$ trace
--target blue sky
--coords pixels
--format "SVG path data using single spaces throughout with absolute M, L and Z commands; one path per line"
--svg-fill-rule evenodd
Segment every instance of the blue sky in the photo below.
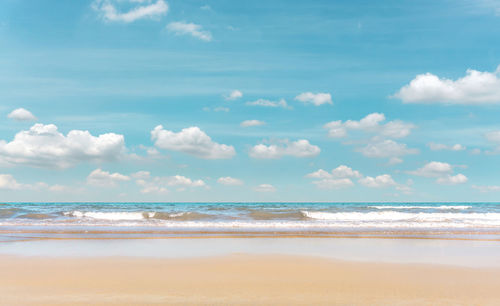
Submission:
M 33 1 L 5 0 L 0 3 L 0 117 L 0 198 L 5 201 L 497 201 L 500 194 L 500 1 L 471 1 L 187 1 L 143 0 Z

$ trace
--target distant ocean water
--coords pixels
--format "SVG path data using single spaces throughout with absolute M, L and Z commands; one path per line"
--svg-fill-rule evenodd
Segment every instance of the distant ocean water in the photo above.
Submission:
M 373 232 L 384 233 L 384 231 L 405 233 L 420 232 L 431 234 L 453 232 L 469 234 L 478 233 L 492 233 L 494 238 L 500 237 L 500 203 L 318 203 L 0 203 L 0 231 L 6 232 L 53 231 L 87 230 L 120 231 L 127 230 L 137 232 L 154 230 L 159 231 L 174 231 L 188 233 L 192 231 L 215 232 L 308 232 L 322 233 L 339 232 Z

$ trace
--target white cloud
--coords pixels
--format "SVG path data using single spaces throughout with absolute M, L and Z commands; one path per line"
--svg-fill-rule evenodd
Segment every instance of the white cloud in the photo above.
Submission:
M 254 188 L 255 191 L 260 192 L 275 192 L 276 190 L 276 189 L 273 185 L 267 184 L 260 184 Z
M 338 189 L 350 187 L 354 185 L 354 183 L 348 178 L 337 179 L 327 178 L 311 182 L 316 185 L 318 188 L 323 189 Z
M 407 136 L 411 133 L 411 130 L 415 128 L 415 125 L 398 120 L 390 121 L 384 124 L 380 124 L 386 119 L 384 114 L 380 113 L 371 113 L 358 121 L 350 120 L 343 122 L 339 120 L 330 122 L 324 125 L 324 128 L 328 130 L 329 137 L 334 138 L 341 138 L 347 135 L 348 130 L 357 130 L 377 134 L 381 136 L 393 138 L 403 138 Z
M 93 171 L 88 175 L 87 179 L 87 183 L 91 185 L 103 187 L 112 187 L 116 186 L 120 182 L 129 181 L 131 177 L 118 173 L 111 173 L 98 168 Z
M 500 145 L 500 131 L 493 131 L 486 134 L 486 139 L 491 142 L 495 143 L 499 143 Z
M 319 179 L 311 182 L 321 189 L 337 189 L 349 187 L 353 186 L 354 184 L 351 180 L 351 178 L 359 178 L 362 176 L 360 172 L 349 167 L 345 165 L 341 165 L 334 169 L 330 172 L 320 169 L 314 172 L 307 174 L 306 177 L 315 179 Z
M 183 176 L 177 175 L 173 176 L 164 178 L 163 179 L 169 187 L 170 186 L 175 186 L 194 187 L 200 187 L 205 186 L 205 184 L 203 180 L 192 180 L 189 178 Z
M 314 104 L 312 105 L 319 106 L 325 104 L 333 104 L 332 100 L 331 95 L 330 93 L 319 93 L 305 92 L 296 96 L 295 99 L 302 102 L 307 103 Z
M 226 101 L 227 100 L 230 101 L 242 98 L 243 97 L 243 93 L 241 91 L 237 90 L 233 90 L 230 94 L 224 97 Z
M 307 174 L 306 177 L 311 178 L 318 178 L 322 179 L 327 178 L 325 179 L 334 178 L 358 178 L 362 177 L 362 175 L 359 171 L 355 170 L 345 165 L 341 165 L 331 171 L 331 173 L 326 171 L 322 169 L 320 169 L 312 173 Z
M 408 148 L 406 144 L 400 143 L 389 139 L 385 139 L 387 140 L 376 141 L 369 143 L 365 146 L 357 150 L 367 157 L 380 158 L 391 158 L 390 163 L 392 164 L 396 163 L 401 162 L 401 158 L 400 160 L 399 157 L 410 154 L 417 154 L 419 151 L 416 149 Z
M 230 110 L 230 108 L 226 107 L 216 107 L 212 108 L 208 107 L 204 107 L 203 110 L 207 112 L 213 111 L 216 112 L 229 112 Z
M 49 191 L 54 192 L 72 192 L 76 191 L 76 190 L 70 187 L 58 184 L 54 184 L 56 185 L 49 186 L 48 189 Z
M 17 182 L 13 176 L 9 174 L 0 174 L 0 189 L 7 190 L 18 190 L 23 188 L 23 185 Z
M 240 123 L 241 128 L 242 127 L 247 127 L 260 126 L 265 125 L 265 123 L 264 121 L 256 120 L 246 120 Z
M 332 174 L 327 171 L 323 170 L 324 169 L 320 169 L 316 171 L 308 174 L 305 176 L 309 178 L 323 179 L 332 178 L 333 176 Z
M 152 140 L 154 140 L 157 147 L 163 149 L 183 152 L 204 159 L 227 159 L 231 158 L 236 154 L 233 146 L 231 146 L 214 142 L 207 134 L 197 127 L 184 128 L 178 133 L 164 129 L 163 126 L 159 125 L 151 132 Z
M 230 110 L 229 108 L 225 107 L 216 107 L 212 110 L 215 112 L 229 112 Z
M 169 6 L 164 0 L 157 0 L 156 2 L 131 0 L 127 1 L 111 0 L 95 0 L 91 6 L 94 10 L 98 12 L 101 18 L 106 21 L 130 23 L 140 19 L 158 19 L 167 13 Z M 127 4 L 128 1 L 128 11 L 124 12 L 120 12 L 118 6 L 125 4 Z M 140 5 L 143 3 L 147 3 L 147 5 Z
M 0 174 L 0 190 L 17 190 L 15 191 L 23 190 L 46 191 L 57 192 L 66 191 L 70 189 L 66 186 L 58 185 L 54 185 L 50 186 L 46 183 L 42 182 L 38 182 L 33 184 L 23 184 L 18 182 L 12 175 L 8 174 Z
M 407 172 L 413 175 L 432 178 L 436 178 L 436 182 L 439 184 L 451 185 L 464 183 L 468 180 L 466 176 L 462 174 L 452 175 L 453 171 L 453 166 L 447 163 L 433 161 L 428 163 L 421 168 L 417 169 L 418 170 Z
M 144 173 L 141 174 L 142 178 L 136 180 L 136 184 L 141 187 L 141 193 L 155 193 L 159 194 L 168 193 L 168 187 L 175 187 L 179 191 L 183 191 L 187 188 L 206 187 L 205 181 L 201 180 L 193 180 L 184 176 L 179 175 L 164 177 L 149 177 L 149 171 L 147 176 L 143 175 Z
M 429 73 L 417 75 L 411 82 L 400 89 L 394 96 L 406 103 L 432 103 L 455 104 L 489 104 L 500 103 L 500 65 L 495 72 L 484 72 L 468 69 L 465 76 L 456 80 L 441 78 L 433 74 Z
M 49 167 L 64 168 L 76 165 L 81 162 L 88 161 L 100 162 L 117 160 L 125 154 L 124 136 L 112 133 L 103 134 L 96 137 L 92 135 L 87 131 L 77 130 L 72 130 L 65 136 L 59 132 L 56 126 L 52 124 L 45 125 L 41 124 L 35 124 L 27 131 L 22 131 L 16 134 L 14 138 L 10 143 L 0 139 L 0 163 L 13 165 L 19 164 L 42 167 Z
M 23 108 L 19 108 L 12 111 L 12 112 L 8 114 L 8 118 L 11 119 L 18 121 L 32 121 L 36 120 L 36 117 L 29 111 Z
M 172 22 L 167 25 L 167 30 L 177 35 L 189 35 L 198 39 L 208 42 L 212 40 L 212 34 L 208 31 L 203 30 L 202 26 L 197 24 L 192 23 L 180 22 Z
M 199 8 L 202 10 L 208 10 L 206 11 L 212 10 L 211 6 L 209 5 L 204 5 Z
M 496 154 L 500 153 L 500 131 L 492 131 L 487 133 L 486 132 L 485 136 L 488 142 L 489 142 L 496 147 L 493 150 L 485 151 L 485 153 L 490 154 Z
M 440 177 L 452 173 L 453 169 L 451 165 L 447 163 L 441 162 L 432 161 L 423 166 L 423 167 L 413 171 L 408 172 L 413 175 L 427 177 Z
M 500 190 L 500 186 L 496 185 L 482 186 L 473 185 L 472 188 L 479 190 L 479 191 L 484 193 L 489 192 L 499 192 Z
M 243 185 L 243 181 L 239 179 L 230 177 L 220 177 L 217 181 L 219 184 L 233 186 Z
M 451 151 L 461 151 L 466 150 L 466 147 L 460 144 L 448 145 L 438 143 L 434 143 L 432 142 L 428 144 L 429 148 L 434 151 L 448 150 Z
M 448 175 L 443 177 L 438 178 L 436 182 L 439 184 L 448 185 L 452 185 L 466 183 L 468 180 L 466 176 L 462 174 L 458 174 L 453 176 L 452 175 Z
M 332 170 L 332 173 L 333 177 L 351 177 L 358 178 L 362 176 L 360 172 L 349 167 L 344 165 L 341 165 L 336 168 Z
M 132 174 L 131 175 L 132 178 L 137 179 L 149 179 L 151 176 L 149 171 L 139 171 Z
M 359 183 L 367 187 L 374 188 L 383 188 L 392 186 L 396 186 L 398 185 L 389 174 L 385 174 L 374 177 L 367 176 L 358 180 Z
M 280 99 L 279 101 L 274 101 L 263 99 L 258 99 L 258 100 L 250 102 L 247 102 L 246 105 L 253 106 L 274 107 L 272 108 L 281 107 L 287 109 L 291 109 L 291 108 L 284 99 Z
M 270 144 L 272 145 L 259 144 L 255 146 L 251 149 L 249 153 L 250 157 L 254 158 L 263 159 L 278 159 L 284 156 L 290 156 L 302 158 L 309 157 L 313 157 L 318 155 L 321 151 L 319 147 L 314 145 L 311 145 L 308 140 L 303 139 L 291 142 L 287 140 L 283 140 L 281 144 Z

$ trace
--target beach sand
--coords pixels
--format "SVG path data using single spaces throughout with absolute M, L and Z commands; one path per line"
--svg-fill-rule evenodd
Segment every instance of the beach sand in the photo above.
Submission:
M 243 255 L 236 255 L 185 259 L 114 257 L 87 257 L 77 258 L 0 256 L 0 305 L 42 304 L 49 305 L 108 304 L 133 305 L 158 304 L 247 305 L 261 304 L 276 305 L 319 305 L 324 304 L 357 305 L 500 305 L 500 268 L 474 268 L 440 265 L 354 262 L 312 257 L 303 257 L 283 255 Z

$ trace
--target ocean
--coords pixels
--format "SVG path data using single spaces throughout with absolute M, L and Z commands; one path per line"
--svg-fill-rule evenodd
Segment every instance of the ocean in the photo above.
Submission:
M 78 235 L 92 236 L 107 235 L 131 236 L 136 235 L 167 236 L 230 235 L 253 235 L 344 236 L 442 237 L 473 239 L 500 239 L 500 203 L 327 203 L 272 203 L 0 203 L 0 231 L 4 237 L 46 237 Z

